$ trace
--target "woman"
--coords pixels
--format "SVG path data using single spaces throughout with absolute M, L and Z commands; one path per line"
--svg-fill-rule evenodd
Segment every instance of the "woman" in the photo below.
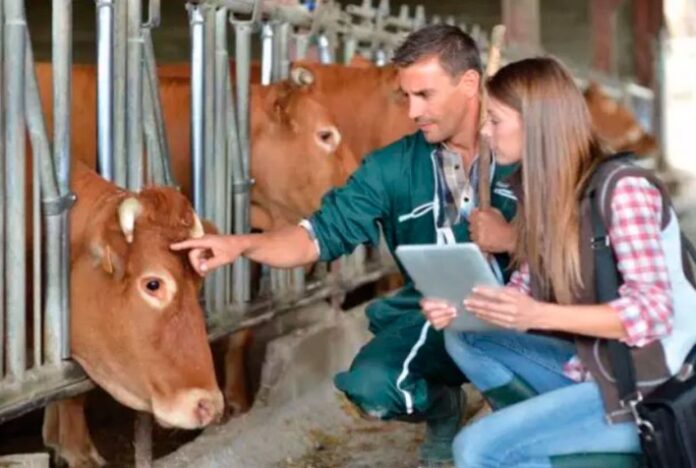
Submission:
M 506 289 L 477 288 L 464 303 L 469 311 L 502 329 L 487 332 L 445 333 L 447 350 L 462 371 L 480 389 L 496 411 L 459 432 L 453 447 L 457 467 L 551 467 L 551 457 L 565 454 L 607 452 L 640 453 L 639 438 L 628 411 L 618 406 L 616 387 L 595 355 L 604 358 L 605 344 L 593 338 L 619 339 L 643 354 L 635 361 L 639 378 L 645 365 L 656 364 L 660 371 L 655 381 L 663 381 L 675 372 L 666 362 L 676 351 L 681 365 L 686 353 L 673 350 L 672 325 L 677 323 L 674 297 L 687 297 L 694 304 L 694 290 L 683 278 L 679 257 L 680 245 L 664 233 L 676 226 L 676 218 L 662 207 L 669 203 L 656 180 L 639 175 L 621 177 L 611 191 L 607 229 L 623 284 L 615 301 L 596 305 L 593 281 L 593 260 L 589 237 L 583 235 L 591 225 L 583 194 L 587 180 L 604 155 L 594 136 L 586 105 L 570 74 L 553 58 L 535 58 L 513 63 L 501 69 L 487 84 L 490 99 L 489 118 L 485 128 L 499 161 L 506 164 L 521 161 L 518 213 L 515 222 L 518 242 L 513 256 L 518 267 Z M 424 299 L 421 306 L 433 327 L 445 328 L 457 314 L 454 308 L 440 301 Z

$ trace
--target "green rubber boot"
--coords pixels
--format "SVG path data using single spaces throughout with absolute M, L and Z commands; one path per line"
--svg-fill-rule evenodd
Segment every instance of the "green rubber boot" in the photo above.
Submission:
M 500 409 L 528 399 L 537 395 L 536 391 L 521 379 L 517 377 L 514 377 L 509 383 L 502 386 L 491 389 L 482 393 L 484 397 L 495 411 Z
M 436 398 L 425 416 L 426 428 L 425 438 L 419 449 L 419 460 L 421 468 L 427 468 L 451 466 L 453 461 L 452 448 L 453 441 L 460 428 L 461 419 L 466 407 L 466 393 L 459 387 L 444 387 Z

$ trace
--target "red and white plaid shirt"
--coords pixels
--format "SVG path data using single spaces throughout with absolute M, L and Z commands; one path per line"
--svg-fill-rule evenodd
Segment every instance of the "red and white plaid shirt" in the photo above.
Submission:
M 625 344 L 640 347 L 670 334 L 672 329 L 673 311 L 671 290 L 664 252 L 661 243 L 662 199 L 660 191 L 642 177 L 624 177 L 617 183 L 611 199 L 612 223 L 608 232 L 610 241 L 617 260 L 617 267 L 623 280 L 619 290 L 620 297 L 609 303 L 619 316 L 626 332 Z M 530 281 L 528 265 L 524 265 L 513 274 L 508 286 L 530 295 Z M 576 355 L 564 365 L 564 374 L 576 381 L 587 380 L 590 376 Z

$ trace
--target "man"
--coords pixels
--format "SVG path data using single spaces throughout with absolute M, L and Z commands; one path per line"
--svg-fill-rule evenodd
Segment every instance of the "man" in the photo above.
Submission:
M 212 236 L 172 246 L 176 249 L 192 249 L 189 254 L 194 268 L 203 274 L 243 255 L 255 261 L 277 267 L 293 267 L 321 260 L 328 261 L 350 252 L 359 244 L 378 244 L 381 228 L 391 252 L 399 245 L 462 242 L 471 241 L 470 220 L 473 224 L 474 238 L 484 250 L 495 253 L 513 250 L 514 234 L 506 222 L 514 213 L 516 201 L 501 180 L 513 171 L 514 167 L 493 167 L 492 202 L 497 209 L 481 212 L 475 209 L 477 194 L 477 168 L 481 67 L 478 51 L 473 40 L 458 28 L 444 25 L 426 27 L 410 35 L 395 53 L 394 62 L 399 69 L 400 86 L 409 103 L 409 114 L 419 128 L 417 132 L 370 154 L 344 187 L 333 190 L 324 197 L 319 211 L 298 226 L 268 233 L 238 236 Z M 426 436 L 419 453 L 422 464 L 433 466 L 451 461 L 451 442 L 457 432 L 465 405 L 460 388 L 465 379 L 445 352 L 442 333 L 428 327 L 419 307 L 420 297 L 407 277 L 407 285 L 394 296 L 373 302 L 367 309 L 373 339 L 360 350 L 349 370 L 335 376 L 335 384 L 365 414 L 382 419 L 396 419 L 427 424 Z M 501 272 L 506 268 L 506 256 L 498 255 Z

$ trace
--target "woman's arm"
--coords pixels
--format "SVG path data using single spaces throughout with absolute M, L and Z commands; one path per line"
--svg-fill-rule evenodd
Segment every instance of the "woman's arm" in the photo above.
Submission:
M 623 281 L 619 291 L 620 298 L 608 304 L 594 305 L 561 305 L 538 302 L 516 290 L 481 288 L 476 290 L 474 295 L 465 302 L 467 308 L 481 317 L 501 326 L 523 330 L 532 329 L 551 330 L 623 340 L 629 345 L 641 346 L 670 333 L 672 324 L 672 301 L 666 262 L 661 243 L 661 217 L 662 199 L 659 191 L 643 178 L 626 177 L 618 183 L 612 195 L 612 220 L 609 235 Z

